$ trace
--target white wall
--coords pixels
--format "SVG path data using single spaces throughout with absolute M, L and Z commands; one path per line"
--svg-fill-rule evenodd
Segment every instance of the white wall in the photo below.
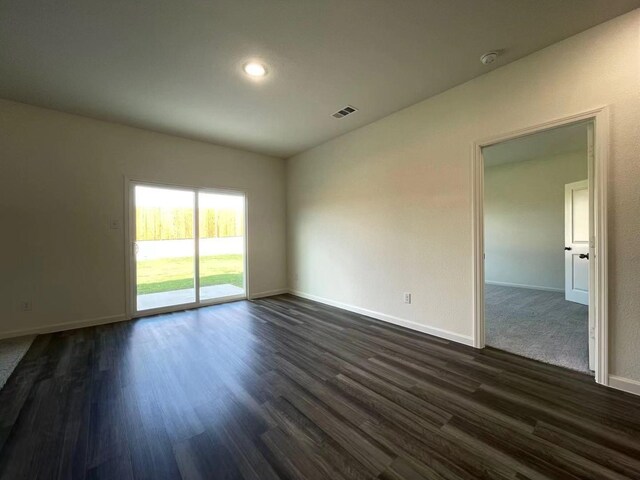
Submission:
M 564 291 L 564 195 L 565 184 L 588 179 L 587 149 L 573 153 L 504 164 L 486 168 L 484 180 L 485 259 L 485 278 L 488 283 L 494 283 Z
M 472 255 L 471 166 L 472 142 L 609 104 L 611 112 L 610 225 L 610 311 L 611 373 L 640 380 L 640 240 L 640 64 L 640 10 L 636 10 L 457 87 L 298 155 L 288 162 L 288 220 L 290 283 L 294 290 L 342 304 L 355 306 L 413 322 L 417 326 L 442 329 L 467 340 L 472 336 Z M 413 305 L 402 304 L 402 291 L 413 292 Z
M 249 283 L 252 294 L 286 288 L 285 209 L 285 168 L 283 160 L 29 106 L 0 100 L 0 268 L 2 272 L 0 294 L 0 337 L 21 331 L 55 329 L 85 322 L 119 320 L 125 316 L 125 249 L 124 230 L 109 230 L 108 217 L 124 220 L 124 176 L 135 179 L 188 185 L 242 189 L 248 191 Z M 21 312 L 19 307 L 22 300 L 32 300 L 32 312 Z

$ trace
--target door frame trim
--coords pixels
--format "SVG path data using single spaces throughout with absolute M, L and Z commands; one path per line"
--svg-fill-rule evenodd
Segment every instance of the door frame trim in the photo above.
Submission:
M 594 150 L 589 167 L 590 211 L 594 220 L 590 225 L 590 235 L 593 241 L 590 246 L 591 258 L 595 260 L 589 263 L 590 284 L 589 301 L 589 315 L 593 315 L 595 327 L 595 382 L 604 385 L 609 385 L 608 317 L 607 199 L 609 148 L 609 122 L 610 114 L 608 105 L 591 110 L 551 120 L 518 130 L 478 140 L 473 144 L 471 173 L 472 189 L 472 247 L 473 269 L 473 345 L 477 348 L 485 348 L 484 289 L 484 166 L 482 148 L 499 143 L 571 124 L 592 121 L 594 130 Z
M 124 227 L 125 283 L 125 309 L 127 319 L 202 307 L 251 298 L 250 294 L 249 275 L 249 194 L 246 190 L 224 187 L 197 186 L 184 184 L 145 180 L 123 176 L 125 201 L 124 206 Z M 146 185 L 164 188 L 194 190 L 196 198 L 195 202 L 197 206 L 197 195 L 199 191 L 218 193 L 240 194 L 244 196 L 244 255 L 243 262 L 244 273 L 243 278 L 245 291 L 243 295 L 235 295 L 197 302 L 140 311 L 136 311 L 134 301 L 136 293 L 135 288 L 135 273 L 133 257 L 133 242 L 132 234 L 135 230 L 135 218 L 132 214 L 134 206 L 134 198 L 132 192 L 135 185 Z M 199 299 L 199 292 L 196 292 L 196 299 Z M 196 253 L 198 250 L 198 242 L 196 242 Z M 194 216 L 198 213 L 194 208 Z M 195 273 L 199 266 L 195 265 Z

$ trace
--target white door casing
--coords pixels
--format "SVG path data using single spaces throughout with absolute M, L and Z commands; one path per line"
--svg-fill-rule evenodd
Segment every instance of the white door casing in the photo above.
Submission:
M 590 354 L 590 364 L 595 373 L 595 381 L 602 385 L 609 385 L 608 320 L 608 309 L 607 200 L 610 109 L 606 106 L 554 119 L 521 129 L 478 140 L 473 144 L 472 167 L 473 265 L 473 324 L 474 348 L 485 348 L 484 287 L 484 214 L 483 210 L 484 194 L 484 162 L 482 151 L 484 147 L 558 127 L 585 121 L 590 122 L 588 129 L 589 135 L 589 192 L 591 199 L 590 225 L 589 300 Z
M 590 290 L 592 282 L 589 275 L 589 262 L 593 260 L 593 254 L 592 243 L 589 239 L 590 230 L 589 225 L 592 220 L 590 214 L 589 203 L 591 199 L 589 189 L 588 180 L 585 180 L 565 185 L 565 299 L 574 302 L 589 305 Z M 594 315 L 589 307 L 588 322 L 588 334 L 589 366 L 590 370 L 595 370 L 595 324 Z

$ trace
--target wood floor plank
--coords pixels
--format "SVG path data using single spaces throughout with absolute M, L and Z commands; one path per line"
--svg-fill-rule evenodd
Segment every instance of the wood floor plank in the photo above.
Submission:
M 347 479 L 358 480 L 363 480 L 371 477 L 365 467 L 354 459 L 349 453 L 334 440 L 306 417 L 285 399 L 279 398 L 266 406 L 278 423 L 279 427 L 289 435 L 295 438 L 300 447 L 310 456 L 323 463 L 331 465 L 335 470 L 339 471 L 341 476 Z
M 243 301 L 107 325 L 38 336 L 0 394 L 0 479 L 223 479 L 358 480 L 585 479 L 640 479 L 640 398 L 596 385 L 591 377 L 491 349 L 478 350 L 286 294 L 250 302 Z

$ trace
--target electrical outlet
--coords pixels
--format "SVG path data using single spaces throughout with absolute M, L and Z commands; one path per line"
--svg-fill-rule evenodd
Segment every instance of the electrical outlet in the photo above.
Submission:
M 411 304 L 411 293 L 405 292 L 403 295 L 403 299 L 405 304 Z
M 32 309 L 32 305 L 31 301 L 22 301 L 20 305 L 21 311 L 31 311 Z

